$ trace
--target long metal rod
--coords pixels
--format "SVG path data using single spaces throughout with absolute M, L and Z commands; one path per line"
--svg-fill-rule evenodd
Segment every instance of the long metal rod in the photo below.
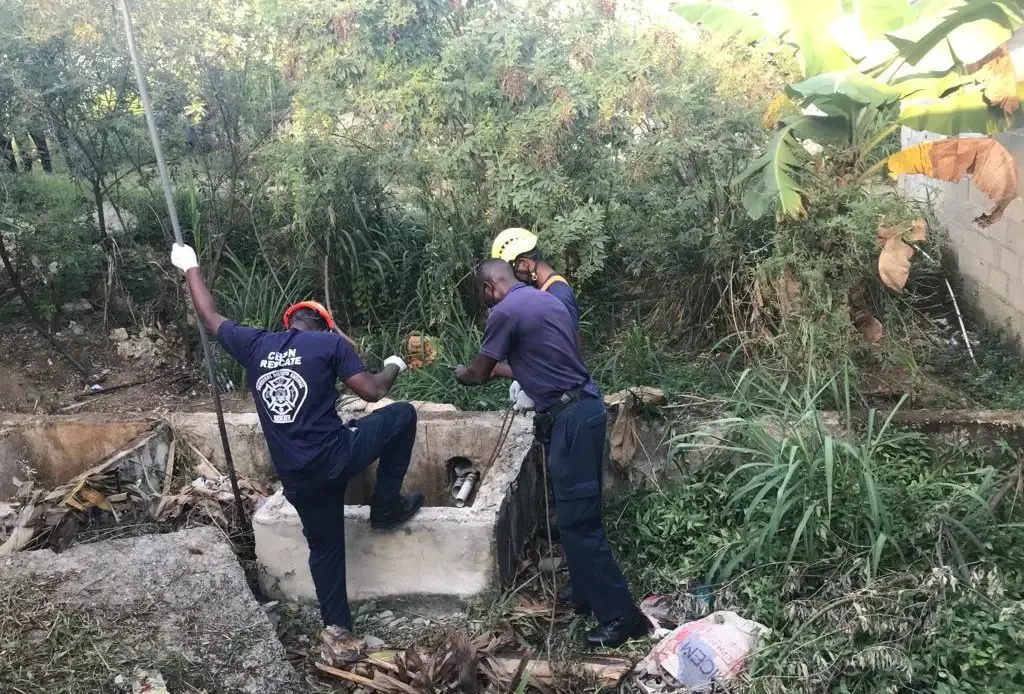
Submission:
M 123 18 L 126 37 L 130 57 L 137 83 L 149 134 L 154 152 L 174 236 L 176 243 L 185 245 L 177 213 L 172 184 L 163 154 L 153 114 L 140 54 L 135 37 L 127 0 L 119 0 L 119 6 Z M 200 317 L 196 314 L 196 320 L 207 371 L 217 419 L 221 443 L 235 502 L 235 507 L 238 523 L 243 528 L 247 526 L 247 520 L 240 492 L 226 429 L 219 390 L 216 382 L 213 355 L 207 334 Z

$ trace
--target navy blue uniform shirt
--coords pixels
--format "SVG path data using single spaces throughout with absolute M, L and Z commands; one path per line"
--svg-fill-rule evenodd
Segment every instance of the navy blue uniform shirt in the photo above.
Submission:
M 580 312 L 574 292 L 568 283 L 562 281 L 558 281 L 551 284 L 546 291 L 561 300 L 568 310 L 572 319 L 574 330 L 578 330 L 580 323 Z
M 276 332 L 241 326 L 233 321 L 226 321 L 220 326 L 217 337 L 223 348 L 246 368 L 248 382 L 276 472 L 282 480 L 302 478 L 318 471 L 326 471 L 344 464 L 350 453 L 352 432 L 342 422 L 336 410 L 338 395 L 336 380 L 344 381 L 365 369 L 360 357 L 349 343 L 335 333 L 291 330 Z
M 576 326 L 569 311 L 560 299 L 550 293 L 517 282 L 502 300 L 492 310 L 485 329 L 481 353 L 499 362 L 507 360 L 514 376 L 528 396 L 533 400 L 537 411 L 544 411 L 554 404 L 563 393 L 584 386 L 592 395 L 599 396 L 599 391 L 585 366 L 576 344 Z

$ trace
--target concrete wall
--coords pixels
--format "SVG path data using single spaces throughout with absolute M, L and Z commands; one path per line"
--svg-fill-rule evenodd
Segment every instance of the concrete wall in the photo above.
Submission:
M 369 525 L 369 506 L 346 504 L 344 527 L 349 597 L 354 600 L 430 595 L 461 599 L 476 596 L 511 580 L 524 547 L 542 514 L 537 458 L 532 455 L 532 433 L 528 422 L 519 418 L 513 424 L 495 462 L 485 474 L 471 506 L 461 507 L 427 506 L 400 528 L 387 532 L 373 531 Z M 296 511 L 279 492 L 261 506 L 252 517 L 260 585 L 268 595 L 295 600 L 312 600 L 316 597 L 308 565 L 308 549 Z M 458 430 L 480 433 L 482 422 L 497 430 L 503 416 L 499 413 L 441 413 L 422 417 L 419 426 L 427 426 L 426 433 L 434 445 L 444 448 L 461 440 Z M 484 443 L 493 445 L 493 437 Z
M 133 443 L 141 436 L 157 427 L 158 421 L 109 415 L 33 416 L 6 415 L 0 425 L 0 500 L 9 498 L 17 489 L 14 478 L 24 481 L 34 479 L 38 487 L 49 488 L 60 485 Z M 159 469 L 164 469 L 161 461 Z
M 968 308 L 979 311 L 988 321 L 1003 328 L 1020 344 L 1024 336 L 1024 200 L 1018 199 L 1011 203 L 1001 220 L 983 229 L 972 220 L 993 207 L 992 202 L 967 180 L 954 184 L 932 181 L 920 176 L 903 176 L 900 184 L 912 198 L 933 203 L 940 223 L 946 228 L 963 284 L 963 301 Z M 1018 165 L 1019 178 L 1024 182 L 1024 133 L 1005 133 L 995 136 L 1010 151 Z M 938 138 L 933 135 L 904 129 L 903 147 Z

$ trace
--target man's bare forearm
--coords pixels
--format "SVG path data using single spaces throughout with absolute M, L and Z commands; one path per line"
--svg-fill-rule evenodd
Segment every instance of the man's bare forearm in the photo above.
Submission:
M 193 303 L 200 318 L 207 331 L 215 337 L 221 325 L 226 319 L 218 313 L 215 302 L 201 275 L 199 268 L 192 268 L 185 272 L 185 277 Z
M 377 387 L 378 393 L 380 398 L 385 397 L 390 392 L 394 385 L 400 372 L 399 368 L 394 365 L 387 365 L 379 372 L 373 375 L 373 379 Z
M 514 376 L 509 365 L 505 362 L 502 362 L 495 365 L 490 375 L 491 378 L 502 378 L 514 380 Z

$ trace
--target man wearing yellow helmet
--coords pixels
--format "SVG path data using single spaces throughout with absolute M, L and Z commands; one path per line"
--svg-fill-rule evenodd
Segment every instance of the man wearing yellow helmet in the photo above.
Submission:
M 574 292 L 564 277 L 559 274 L 547 263 L 538 247 L 538 237 L 529 230 L 522 228 L 510 228 L 502 231 L 493 241 L 490 257 L 504 260 L 512 265 L 516 278 L 528 286 L 532 286 L 556 296 L 569 310 L 576 332 L 577 346 L 581 346 L 579 329 L 580 312 Z
M 577 350 L 583 349 L 580 331 L 580 312 L 574 292 L 566 280 L 547 263 L 538 247 L 538 236 L 525 228 L 508 228 L 498 234 L 492 244 L 491 259 L 500 259 L 510 264 L 517 280 L 554 296 L 567 308 L 572 321 Z M 558 590 L 558 601 L 566 605 L 574 605 L 579 613 L 588 613 L 592 608 L 574 592 L 571 581 Z M 514 408 L 518 410 L 533 409 L 533 403 L 517 381 L 513 380 L 509 393 Z M 496 365 L 492 372 L 492 377 L 514 379 L 510 366 L 504 362 Z M 552 529 L 557 530 L 557 518 L 550 518 Z

